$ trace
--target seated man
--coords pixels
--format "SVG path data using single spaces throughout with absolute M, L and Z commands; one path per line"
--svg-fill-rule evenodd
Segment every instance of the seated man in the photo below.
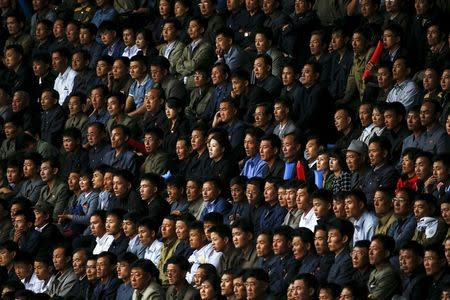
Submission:
M 351 222 L 344 219 L 335 219 L 329 223 L 328 232 L 328 244 L 330 251 L 334 253 L 335 257 L 335 260 L 331 267 L 327 277 L 327 281 L 341 285 L 349 283 L 352 279 L 353 270 L 352 263 L 348 247 L 353 234 L 354 228 Z

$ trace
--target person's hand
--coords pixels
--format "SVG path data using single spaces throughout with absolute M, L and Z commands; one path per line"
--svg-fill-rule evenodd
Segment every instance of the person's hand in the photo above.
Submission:
M 366 66 L 365 69 L 372 73 L 372 71 L 374 68 L 376 66 L 369 61 Z
M 222 122 L 221 115 L 220 117 L 220 112 L 218 112 L 214 115 L 213 122 L 212 126 L 215 127 L 220 123 Z
M 220 58 L 222 58 L 224 56 L 224 52 L 223 49 L 219 48 L 216 48 L 216 52 L 215 50 L 217 56 Z
M 433 176 L 431 176 L 426 180 L 424 184 L 426 189 L 430 189 L 431 187 L 437 183 L 437 181 L 436 177 L 432 175 Z
M 16 229 L 14 233 L 13 240 L 14 242 L 18 242 L 19 240 L 23 235 L 23 230 L 21 229 Z

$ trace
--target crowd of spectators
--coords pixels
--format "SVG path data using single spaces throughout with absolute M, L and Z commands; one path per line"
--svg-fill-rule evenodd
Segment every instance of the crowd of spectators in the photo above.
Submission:
M 1 0 L 0 56 L 0 285 L 1 299 L 50 299 L 121 300 L 176 299 L 229 300 L 436 299 L 450 299 L 450 0 L 95 0 Z

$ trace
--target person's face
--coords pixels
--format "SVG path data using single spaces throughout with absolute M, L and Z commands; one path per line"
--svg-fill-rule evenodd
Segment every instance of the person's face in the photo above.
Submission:
M 266 110 L 267 110 L 265 106 L 258 106 L 255 108 L 254 117 L 255 121 L 253 126 L 263 129 L 270 123 L 271 119 L 271 117 Z
M 427 101 L 422 104 L 422 105 L 420 109 L 420 119 L 421 125 L 426 127 L 431 125 L 434 124 L 437 118 L 436 110 L 435 109 L 434 104 Z
M 262 140 L 260 144 L 259 150 L 259 154 L 260 154 L 262 160 L 267 161 L 269 161 L 275 158 L 277 154 L 277 149 L 273 147 L 270 141 L 268 140 Z
M 57 99 L 53 98 L 52 94 L 50 91 L 46 91 L 42 93 L 41 100 L 41 106 L 44 111 L 47 110 L 48 110 L 55 106 L 57 102 Z
M 118 262 L 116 268 L 117 273 L 117 277 L 122 280 L 126 280 L 129 279 L 131 270 L 130 268 L 130 264 L 129 263 L 125 261 L 120 261 L 122 262 Z
M 150 75 L 154 82 L 161 84 L 167 73 L 164 69 L 158 66 L 152 65 L 151 64 L 150 71 Z
M 211 234 L 211 238 L 212 248 L 217 252 L 224 252 L 226 248 L 229 241 L 228 242 L 228 238 L 224 238 L 219 235 L 215 232 L 212 232 Z
M 56 271 L 61 271 L 65 269 L 66 268 L 70 261 L 70 257 L 67 256 L 66 257 L 64 248 L 57 248 L 53 250 L 53 256 L 52 258 L 54 266 Z
M 176 225 L 175 221 L 168 219 L 164 218 L 160 229 L 161 231 L 161 235 L 163 239 L 171 240 L 172 239 L 176 238 Z
M 49 266 L 42 262 L 36 261 L 34 263 L 34 271 L 36 275 L 36 277 L 40 280 L 46 280 L 51 277 L 52 273 L 52 267 Z
M 34 212 L 35 218 L 34 225 L 37 227 L 41 227 L 48 223 L 49 215 L 39 210 L 33 210 Z
M 126 77 L 129 72 L 129 68 L 120 60 L 115 60 L 112 67 L 112 73 L 115 80 L 118 80 Z
M 96 266 L 96 261 L 95 259 L 91 259 L 87 261 L 86 266 L 86 276 L 88 280 L 88 281 L 92 282 L 96 280 L 97 279 Z
M 279 103 L 276 103 L 274 106 L 274 116 L 276 121 L 279 122 L 286 120 L 287 116 L 288 118 L 289 109 L 283 105 Z
M 316 252 L 320 255 L 326 254 L 329 251 L 327 241 L 327 232 L 324 230 L 320 230 L 316 230 L 316 231 L 314 235 L 314 246 L 316 250 Z
M 211 80 L 213 84 L 214 85 L 216 86 L 221 84 L 227 80 L 227 75 L 223 72 L 221 71 L 220 67 L 217 67 L 217 66 L 213 68 L 211 72 Z
M 380 165 L 384 163 L 386 159 L 388 154 L 386 150 L 381 149 L 379 143 L 370 143 L 369 146 L 369 160 L 372 167 L 375 167 Z
M 96 237 L 101 237 L 105 234 L 106 230 L 105 225 L 101 218 L 98 216 L 94 215 L 90 217 L 90 228 L 93 236 Z
M 293 135 L 288 135 L 283 138 L 282 149 L 285 159 L 290 160 L 296 157 L 300 147 L 296 143 Z
M 222 34 L 219 34 L 215 39 L 215 43 L 216 49 L 221 50 L 225 53 L 228 52 L 232 45 L 233 40 L 231 38 L 227 37 Z
M 118 97 L 109 97 L 107 101 L 107 109 L 111 117 L 113 117 L 113 118 L 120 115 L 122 112 L 124 107 L 120 104 L 118 99 L 116 98 Z
M 61 20 L 56 20 L 53 25 L 53 34 L 55 38 L 56 39 L 61 39 L 65 37 L 64 22 Z
M 195 72 L 193 76 L 194 80 L 194 86 L 197 87 L 204 87 L 208 84 L 210 77 L 211 76 L 209 76 L 203 72 Z M 234 88 L 233 89 L 234 91 Z
M 57 169 L 52 168 L 49 162 L 44 162 L 41 164 L 40 173 L 40 174 L 42 181 L 47 182 L 48 182 L 54 179 L 56 175 L 57 171 Z
M 45 63 L 41 61 L 33 61 L 32 68 L 33 68 L 33 72 L 36 77 L 42 77 L 49 72 L 49 64 Z
M 111 275 L 113 271 L 113 267 L 107 257 L 99 257 L 97 260 L 96 267 L 97 277 L 101 279 L 107 278 Z
M 29 159 L 25 159 L 23 165 L 23 174 L 25 178 L 31 178 L 35 176 L 38 172 L 38 171 L 37 167 L 33 161 Z
M 233 278 L 231 274 L 228 274 L 226 273 L 222 275 L 221 280 L 220 286 L 221 290 L 221 295 L 226 297 L 229 296 L 233 296 Z
M 296 202 L 297 208 L 303 211 L 308 211 L 309 209 L 312 205 L 312 200 L 307 190 L 307 188 L 299 188 L 296 193 Z
M 233 120 L 235 116 L 236 112 L 236 109 L 228 102 L 223 102 L 219 104 L 219 112 L 221 120 L 223 123 L 227 123 Z
M 353 50 L 356 55 L 362 55 L 364 52 L 366 48 L 366 44 L 367 44 L 364 36 L 359 33 L 354 33 L 352 37 L 351 43 Z
M 4 126 L 4 132 L 7 139 L 10 139 L 15 137 L 17 132 L 17 127 L 11 122 L 6 122 Z
M 159 92 L 157 89 L 152 89 L 145 95 L 144 100 L 145 104 L 144 102 L 145 107 L 148 112 L 152 112 L 154 113 L 159 111 L 163 103 L 163 101 L 160 97 Z
M 377 108 L 374 108 L 372 114 L 372 120 L 373 124 L 377 127 L 382 128 L 385 126 L 384 118 L 384 114 L 380 112 Z
M 255 36 L 255 47 L 258 54 L 260 54 L 264 53 L 269 50 L 269 49 L 271 46 L 271 42 L 263 34 L 257 33 Z
M 78 27 L 74 24 L 71 23 L 66 26 L 66 35 L 68 42 L 75 44 L 78 43 L 79 35 L 79 31 Z
M 412 111 L 407 114 L 407 120 L 406 118 L 408 130 L 412 131 L 416 131 L 421 128 L 420 114 L 417 112 Z
M 103 93 L 101 89 L 99 88 L 97 89 L 93 89 L 90 94 L 91 103 L 93 108 L 97 110 L 98 110 L 103 107 Z
M 370 245 L 369 250 L 369 260 L 371 265 L 377 266 L 385 262 L 387 258 L 387 254 L 386 251 L 383 247 L 382 243 L 378 240 L 373 240 Z
M 151 230 L 145 226 L 139 226 L 138 229 L 139 239 L 141 243 L 145 246 L 149 246 L 154 242 L 155 238 L 155 232 L 152 230 Z
M 313 34 L 310 39 L 309 46 L 311 54 L 311 55 L 315 56 L 316 55 L 320 55 L 322 52 L 322 44 L 320 35 Z
M 245 285 L 242 279 L 242 277 L 238 277 L 238 278 L 233 279 L 233 290 L 236 300 L 245 300 L 247 295 L 246 294 L 246 290 Z
M 397 81 L 397 82 L 401 82 L 406 79 L 409 73 L 409 70 L 406 65 L 404 59 L 396 59 L 394 63 L 392 69 L 392 71 L 393 79 Z
M 103 187 L 104 178 L 104 174 L 103 174 L 99 171 L 94 171 L 92 179 L 92 187 L 95 189 L 102 189 Z
M 232 77 L 231 81 L 232 87 L 233 92 L 238 96 L 244 93 L 246 88 L 248 85 L 248 81 L 244 80 L 240 80 L 242 79 L 236 77 Z
M 114 236 L 120 233 L 122 229 L 122 220 L 121 220 L 115 215 L 110 214 L 110 215 L 107 216 L 106 221 L 105 228 L 106 226 L 106 233 Z
M 115 196 L 119 198 L 119 199 L 125 197 L 130 190 L 131 188 L 131 183 L 127 180 L 121 176 L 113 176 L 113 189 Z
M 337 218 L 347 218 L 346 212 L 345 209 L 345 201 L 341 200 L 333 199 L 333 203 L 332 208 L 334 213 Z
M 69 107 L 69 113 L 72 117 L 73 116 L 82 111 L 82 106 L 80 100 L 81 99 L 77 96 L 73 96 L 69 98 L 68 109 Z
M 4 267 L 8 267 L 13 261 L 14 255 L 15 257 L 15 252 L 13 251 L 8 251 L 7 249 L 4 249 L 0 250 L 0 266 Z
M 116 149 L 121 147 L 125 144 L 127 140 L 127 136 L 126 136 L 121 128 L 116 128 L 112 130 L 111 135 L 111 145 L 113 149 Z
M 267 283 L 262 282 L 253 277 L 248 277 L 245 283 L 245 284 L 247 295 L 247 300 L 253 300 L 260 299 L 260 298 L 265 292 L 267 288 Z
M 400 269 L 403 273 L 407 275 L 411 275 L 423 262 L 421 258 L 414 254 L 413 251 L 409 250 L 410 249 L 406 249 L 404 250 L 400 250 L 399 253 L 399 259 Z
M 345 209 L 347 218 L 353 217 L 358 218 L 359 218 L 362 213 L 363 208 L 363 204 L 358 201 L 353 197 L 349 197 L 345 198 Z
M 362 104 L 364 105 L 360 105 L 358 113 L 360 121 L 362 126 L 365 127 L 369 126 L 372 122 L 372 111 L 371 106 L 367 104 Z
M 197 21 L 193 20 L 191 22 L 190 20 L 188 27 L 187 32 L 189 36 L 192 40 L 196 40 L 202 37 L 204 30 Z
M 432 25 L 427 30 L 426 38 L 427 38 L 428 45 L 431 47 L 438 45 L 441 41 L 441 34 L 440 30 L 438 26 Z
M 425 70 L 423 80 L 423 87 L 425 91 L 432 91 L 436 89 L 439 85 L 438 75 L 435 70 L 429 68 Z
M 293 295 L 295 298 L 296 299 L 306 300 L 307 299 L 313 299 L 311 298 L 314 292 L 314 289 L 310 289 L 306 283 L 301 279 L 297 280 L 296 279 L 293 283 Z
M 140 32 L 141 33 L 137 33 L 136 38 L 135 45 L 136 43 L 137 48 L 141 50 L 145 50 L 147 46 L 147 40 L 146 42 L 144 34 Z
M 155 196 L 157 192 L 157 188 L 151 181 L 147 180 L 141 180 L 140 184 L 139 193 L 140 191 L 141 198 L 143 201 L 147 201 L 151 199 Z
M 14 265 L 14 269 L 17 276 L 20 280 L 24 280 L 25 279 L 32 274 L 33 268 L 32 266 L 25 263 L 15 263 Z
M 380 67 L 377 72 L 377 78 L 378 86 L 382 89 L 386 89 L 392 85 L 393 77 L 392 79 L 391 71 L 385 67 Z
M 375 213 L 382 216 L 388 213 L 392 208 L 392 200 L 385 193 L 380 191 L 376 191 L 374 197 L 374 201 Z
M 108 30 L 106 30 L 100 33 L 100 38 L 103 45 L 107 46 L 112 44 L 116 38 L 117 33 L 114 31 Z
M 179 160 L 183 160 L 187 159 L 190 153 L 189 147 L 187 145 L 185 140 L 178 140 L 176 143 L 175 150 L 177 157 Z
M 232 228 L 232 240 L 234 245 L 236 249 L 242 249 L 248 246 L 252 240 L 252 234 L 244 231 L 242 229 L 238 228 Z
M 320 148 L 317 139 L 309 139 L 305 147 L 305 151 L 310 159 L 313 161 L 317 159 Z
M 450 135 L 450 113 L 447 117 L 445 127 L 447 134 L 448 135 Z
M 146 69 L 139 61 L 131 61 L 130 64 L 129 72 L 132 79 L 139 79 L 144 78 L 147 70 Z
M 400 216 L 402 217 L 407 216 L 410 212 L 410 206 L 408 200 L 408 196 L 406 192 L 402 191 L 398 191 L 395 196 L 395 197 L 393 201 L 394 212 L 396 216 Z
M 47 28 L 43 23 L 38 23 L 36 26 L 35 34 L 37 42 L 45 41 L 48 37 L 50 35 L 50 31 Z
M 218 141 L 213 138 L 214 139 L 211 139 L 208 145 L 209 156 L 212 160 L 217 161 L 221 159 L 223 155 L 224 151 L 224 148 L 220 145 Z
M 93 37 L 89 30 L 84 28 L 81 28 L 79 32 L 79 36 L 80 44 L 83 45 L 88 45 L 92 43 Z
M 64 73 L 65 69 L 66 70 L 68 63 L 67 59 L 58 52 L 53 52 L 52 55 L 52 66 L 53 70 L 59 73 Z
M 445 256 L 447 261 L 447 265 L 450 265 L 450 240 L 448 239 L 447 239 L 444 244 L 445 252 Z
M 441 203 L 440 207 L 441 209 L 441 215 L 444 220 L 447 224 L 450 224 L 450 204 L 448 203 Z
M 293 68 L 289 66 L 285 66 L 287 67 L 283 67 L 282 74 L 281 73 L 282 82 L 284 86 L 291 86 L 295 83 L 296 77 L 296 76 L 295 72 Z
M 247 184 L 246 187 L 246 196 L 249 204 L 256 205 L 261 196 L 261 192 L 257 186 L 253 184 Z
M 244 139 L 244 147 L 246 154 L 248 157 L 252 157 L 258 154 L 259 146 L 258 142 L 257 142 L 256 138 L 248 134 L 247 134 Z
M 321 218 L 325 216 L 330 213 L 331 208 L 331 204 L 324 201 L 320 199 L 314 198 L 313 201 L 313 206 L 314 212 L 317 218 Z
M 278 200 L 277 188 L 276 188 L 275 184 L 268 182 L 266 182 L 264 188 L 264 198 L 266 203 L 276 203 Z
M 439 256 L 433 251 L 425 251 L 423 262 L 424 262 L 425 271 L 428 277 L 429 276 L 434 276 L 440 273 L 442 269 L 445 265 L 445 262 L 441 259 L 439 259 Z
M 333 34 L 332 32 L 331 40 L 330 44 L 333 51 L 337 51 L 343 49 L 345 46 L 347 41 L 346 40 L 345 36 L 343 36 L 341 32 L 334 32 Z
M 303 85 L 303 86 L 308 87 L 312 86 L 318 79 L 319 78 L 318 74 L 314 71 L 313 67 L 309 64 L 306 64 L 303 68 L 301 74 L 300 80 Z
M 263 79 L 270 74 L 270 69 L 271 69 L 269 65 L 267 65 L 262 57 L 255 59 L 253 67 L 253 69 L 256 79 L 261 80 L 259 79 Z
M 267 14 L 267 16 L 271 14 L 275 11 L 278 6 L 278 4 L 276 0 L 263 0 L 262 3 L 262 11 L 263 11 L 266 16 Z
M 283 187 L 279 187 L 278 190 L 278 199 L 280 206 L 285 208 L 287 205 L 287 193 L 285 188 Z
M 276 234 L 273 237 L 272 247 L 275 255 L 283 255 L 290 251 L 292 244 L 284 235 Z
M 441 89 L 444 91 L 450 91 L 450 69 L 446 69 L 442 74 L 440 80 Z
M 184 273 L 178 265 L 171 263 L 170 262 L 167 266 L 166 274 L 170 285 L 174 285 L 178 284 L 183 281 L 185 273 L 184 275 Z
M 286 200 L 287 208 L 290 209 L 294 209 L 298 208 L 297 201 L 298 196 L 297 191 L 297 189 L 293 188 L 288 188 L 290 189 L 286 189 Z
M 198 199 L 202 194 L 202 189 L 195 181 L 189 180 L 186 184 L 186 197 L 188 202 L 192 202 Z
M 337 252 L 341 250 L 346 245 L 345 243 L 347 239 L 347 237 L 342 235 L 339 231 L 338 229 L 331 228 L 328 232 L 328 239 L 327 239 L 329 250 L 333 252 Z
M 178 37 L 178 32 L 175 27 L 173 23 L 165 23 L 163 27 L 162 34 L 164 41 L 169 42 L 176 40 Z
M 205 144 L 205 138 L 202 132 L 198 130 L 193 130 L 191 136 L 191 144 L 192 148 L 194 151 L 198 151 L 204 148 Z
M 85 274 L 86 270 L 86 265 L 87 259 L 85 251 L 78 251 L 74 253 L 72 259 L 72 265 L 74 273 L 79 277 L 83 276 Z
M 31 225 L 31 223 L 27 221 L 24 215 L 16 215 L 14 218 L 14 230 L 18 232 L 19 231 L 23 232 L 28 230 L 28 229 Z
M 133 268 L 132 267 L 130 276 L 131 282 L 131 286 L 135 289 L 141 291 L 146 288 L 151 278 L 149 274 L 142 269 L 140 268 Z
M 189 232 L 187 224 L 183 221 L 181 220 L 177 220 L 175 224 L 175 232 L 178 240 L 188 240 L 189 236 Z
M 309 245 L 303 242 L 301 238 L 297 236 L 294 236 L 292 240 L 292 250 L 294 257 L 296 260 L 300 260 L 308 254 L 309 249 Z
M 93 147 L 94 146 L 98 145 L 101 139 L 101 134 L 99 129 L 95 126 L 89 126 L 87 132 L 87 139 L 89 146 Z
M 358 170 L 361 164 L 360 159 L 360 155 L 357 153 L 353 151 L 347 151 L 346 154 L 346 162 L 347 166 L 351 172 L 354 172 Z
M 426 13 L 430 7 L 429 1 L 427 0 L 415 0 L 414 6 L 415 6 L 417 16 L 418 15 L 422 15 Z
M 155 153 L 155 152 L 158 148 L 160 145 L 160 141 L 157 136 L 156 136 L 153 134 L 146 133 L 144 137 L 144 144 L 146 152 L 149 154 Z
M 63 147 L 65 152 L 73 152 L 76 148 L 78 146 L 78 142 L 75 138 L 66 136 L 64 137 L 63 138 Z
M 101 78 L 105 78 L 111 70 L 112 69 L 111 65 L 107 62 L 103 60 L 99 60 L 96 65 L 96 73 L 97 77 Z
M 18 34 L 21 32 L 23 25 L 22 23 L 18 22 L 18 21 L 15 17 L 11 16 L 8 16 L 6 20 L 6 24 L 8 31 L 9 34 L 13 36 Z
M 445 183 L 449 177 L 450 175 L 450 171 L 448 167 L 442 162 L 444 161 L 435 161 L 433 164 L 433 176 L 439 184 L 439 182 L 441 182 Z
M 196 229 L 191 229 L 189 232 L 189 243 L 191 248 L 196 249 L 200 249 L 204 244 L 206 237 L 203 231 Z
M 133 31 L 134 30 L 128 29 L 124 29 L 122 33 L 122 38 L 125 45 L 125 46 L 130 47 L 134 45 L 135 41 L 135 35 Z
M 125 219 L 122 223 L 122 229 L 126 237 L 130 238 L 130 239 L 134 237 L 138 232 L 138 230 L 136 225 L 132 220 Z
M 423 181 L 424 181 L 429 178 L 432 174 L 432 164 L 428 157 L 422 156 L 421 157 L 417 157 L 415 163 L 415 174 Z
M 413 210 L 416 220 L 419 220 L 424 217 L 429 216 L 431 215 L 430 209 L 428 205 L 424 200 L 419 199 L 414 202 Z
M 369 254 L 369 249 L 364 247 L 354 247 L 351 254 L 352 260 L 352 264 L 354 269 L 362 269 L 369 265 L 369 257 L 368 252 Z
M 414 161 L 409 155 L 404 155 L 402 158 L 402 163 L 401 165 L 403 174 L 409 174 L 407 175 L 414 174 L 414 172 L 415 166 Z
M 202 191 L 203 200 L 208 202 L 211 201 L 212 201 L 218 197 L 220 193 L 220 190 L 216 187 L 214 183 L 210 181 L 208 181 L 203 184 Z
M 216 292 L 213 286 L 210 281 L 206 280 L 201 283 L 199 293 L 200 291 L 200 298 L 203 300 L 210 300 L 215 299 L 215 294 Z
M 347 112 L 341 109 L 341 110 L 336 111 L 335 115 L 334 116 L 334 123 L 336 128 L 338 132 L 345 132 L 349 127 L 351 123 L 351 119 L 350 116 L 348 116 Z
M 259 234 L 256 241 L 256 253 L 258 257 L 267 257 L 272 251 L 272 244 L 267 234 Z
M 396 46 L 400 43 L 400 37 L 396 36 L 391 30 L 385 30 L 382 37 L 383 43 L 384 48 L 388 50 L 394 50 Z
M 171 6 L 169 2 L 169 1 L 162 0 L 164 1 L 160 1 L 159 6 L 159 12 L 162 17 L 169 15 L 171 11 Z

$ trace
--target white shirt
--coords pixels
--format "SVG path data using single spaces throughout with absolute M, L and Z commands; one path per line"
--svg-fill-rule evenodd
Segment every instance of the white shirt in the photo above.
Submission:
M 314 232 L 314 229 L 317 224 L 317 218 L 314 212 L 314 209 L 312 208 L 307 212 L 309 213 L 302 213 L 300 220 L 299 227 L 305 227 L 309 229 L 313 232 Z
M 112 242 L 114 241 L 114 237 L 112 235 L 104 234 L 101 238 L 97 237 L 96 240 L 96 245 L 93 251 L 93 254 L 96 255 L 100 254 L 101 252 L 108 251 Z
M 64 102 L 67 96 L 72 92 L 74 83 L 74 80 L 77 75 L 77 73 L 78 72 L 74 71 L 69 65 L 63 74 L 59 74 L 55 80 L 54 84 L 54 88 L 59 94 L 59 103 L 61 106 Z
M 147 259 L 151 260 L 155 266 L 158 266 L 160 258 L 161 253 L 161 249 L 163 245 L 163 243 L 157 240 L 155 240 L 150 246 L 145 249 L 145 251 L 144 258 Z
M 124 57 L 131 58 L 136 55 L 139 51 L 139 50 L 136 45 L 134 45 L 130 47 L 126 47 L 123 52 L 122 56 Z
M 29 281 L 25 281 L 25 279 L 23 279 L 20 281 L 24 284 L 25 288 L 26 289 L 35 292 L 33 293 L 37 293 L 37 291 L 41 289 L 41 288 L 44 284 L 44 282 L 43 280 L 39 280 L 34 272 L 33 272 L 32 276 L 31 276 Z
M 135 237 L 133 237 L 130 241 L 129 239 L 128 247 L 127 251 L 130 252 L 134 253 L 133 251 L 135 247 L 139 244 L 140 240 L 139 239 L 139 235 L 137 234 L 136 233 Z
M 208 244 L 199 249 L 194 251 L 188 260 L 191 265 L 191 271 L 186 274 L 186 278 L 189 283 L 191 283 L 194 275 L 200 264 L 207 263 L 214 265 L 218 269 L 220 265 L 220 262 L 223 256 L 223 252 L 215 252 L 212 246 L 212 243 L 208 243 Z
M 45 292 L 49 291 L 51 285 L 56 276 L 57 275 L 52 275 L 49 279 L 47 283 L 45 284 L 44 280 L 40 286 L 36 286 L 36 289 L 32 291 L 36 293 L 47 293 Z

